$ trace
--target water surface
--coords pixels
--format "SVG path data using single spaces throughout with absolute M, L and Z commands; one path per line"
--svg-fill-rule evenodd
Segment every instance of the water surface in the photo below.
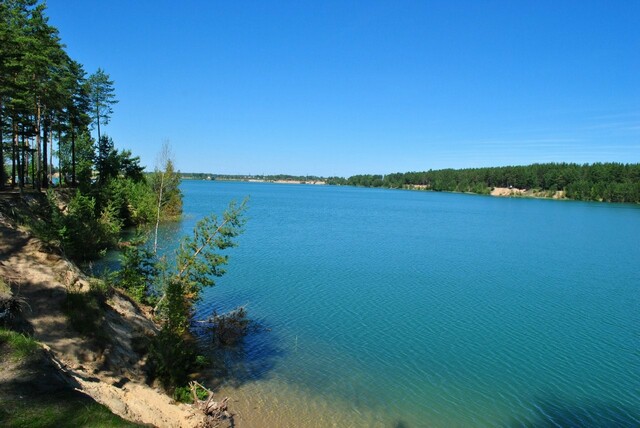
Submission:
M 243 305 L 265 327 L 250 336 L 242 348 L 226 354 L 228 381 L 221 391 L 234 398 L 245 426 L 379 426 L 391 427 L 508 426 L 640 426 L 640 292 L 640 211 L 639 206 L 508 198 L 425 192 L 278 184 L 187 181 L 183 183 L 185 219 L 163 229 L 162 248 L 170 250 L 179 235 L 189 233 L 197 220 L 212 212 L 220 212 L 231 199 L 250 198 L 246 232 L 238 239 L 239 247 L 230 251 L 229 272 L 205 292 L 197 317 Z

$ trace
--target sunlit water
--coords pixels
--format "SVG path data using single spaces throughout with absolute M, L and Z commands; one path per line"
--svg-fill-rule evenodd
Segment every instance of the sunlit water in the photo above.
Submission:
M 394 427 L 505 426 L 640 426 L 640 206 L 498 198 L 483 196 L 339 187 L 220 182 L 184 181 L 184 220 L 163 228 L 161 246 L 170 252 L 180 236 L 189 233 L 197 220 L 210 213 L 220 213 L 230 200 L 250 196 L 247 225 L 238 247 L 231 250 L 227 274 L 205 293 L 197 318 L 243 304 L 263 328 L 249 336 L 242 347 L 226 352 L 227 380 L 220 391 L 236 400 L 232 406 L 239 411 L 239 426 L 371 426 Z

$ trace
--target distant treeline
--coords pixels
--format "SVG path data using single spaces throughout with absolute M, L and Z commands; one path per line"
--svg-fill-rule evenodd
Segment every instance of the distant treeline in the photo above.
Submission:
M 228 175 L 220 174 L 198 173 L 181 173 L 182 178 L 187 179 L 212 179 L 227 180 L 242 181 L 253 180 L 276 181 L 292 181 L 309 182 L 326 181 L 326 178 L 311 175 L 305 176 L 288 175 L 284 174 L 272 175 Z
M 393 188 L 411 188 L 416 186 L 435 191 L 455 191 L 488 194 L 493 187 L 508 187 L 546 191 L 564 191 L 567 198 L 579 200 L 640 203 L 640 164 L 602 163 L 586 164 L 582 165 L 570 163 L 547 163 L 524 166 L 512 166 L 483 168 L 431 170 L 422 172 L 395 173 L 386 175 L 357 175 L 347 178 L 333 177 L 326 180 L 327 184 Z
M 181 173 L 178 173 L 181 179 L 202 180 L 210 180 L 214 178 L 213 174 L 207 173 L 185 173 L 179 172 Z

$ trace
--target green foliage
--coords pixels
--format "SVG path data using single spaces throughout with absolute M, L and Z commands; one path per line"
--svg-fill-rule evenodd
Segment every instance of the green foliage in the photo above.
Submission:
M 4 278 L 0 278 L 0 295 L 5 294 L 11 294 L 11 289 L 9 285 L 2 279 Z
M 99 183 L 104 184 L 111 178 L 118 176 L 119 168 L 119 156 L 112 139 L 106 135 L 102 135 L 97 143 L 96 149 L 96 153 L 94 161 L 98 174 Z
M 101 140 L 100 129 L 100 125 L 109 123 L 113 111 L 112 106 L 118 102 L 115 97 L 114 83 L 103 69 L 99 68 L 96 72 L 90 76 L 87 82 L 87 90 L 91 106 L 92 123 L 97 126 L 98 134 L 98 140 Z
M 155 199 L 148 185 L 145 181 L 139 181 L 125 180 L 126 186 L 128 223 L 132 225 L 137 225 L 148 224 L 152 222 L 155 214 Z
M 176 267 L 175 278 L 184 283 L 186 294 L 192 302 L 198 301 L 202 288 L 215 285 L 214 277 L 222 276 L 225 272 L 223 266 L 228 263 L 228 256 L 218 252 L 236 246 L 234 239 L 242 232 L 245 221 L 243 216 L 247 200 L 238 205 L 232 201 L 220 220 L 216 215 L 206 216 L 197 223 L 192 235 L 184 238 L 176 254 Z
M 191 316 L 191 306 L 199 300 L 202 288 L 215 285 L 213 277 L 220 276 L 226 271 L 221 267 L 228 262 L 228 256 L 217 253 L 236 245 L 233 239 L 240 234 L 245 221 L 243 215 L 246 208 L 247 199 L 239 205 L 232 201 L 220 220 L 214 215 L 206 217 L 197 223 L 192 236 L 185 237 L 177 251 L 175 269 L 167 269 L 163 278 L 164 284 L 164 293 L 155 309 L 160 308 L 160 315 L 165 321 L 165 327 L 180 333 L 186 329 Z
M 31 337 L 17 332 L 0 327 L 0 347 L 7 345 L 9 348 L 11 358 L 16 361 L 26 360 L 37 355 L 40 348 L 39 344 Z
M 88 132 L 84 132 L 79 135 L 69 136 L 69 139 L 73 138 L 73 141 L 69 141 L 69 144 L 62 145 L 60 152 L 62 168 L 61 173 L 66 177 L 65 181 L 73 182 L 74 165 L 75 167 L 75 173 L 76 183 L 81 191 L 85 193 L 89 192 L 91 185 L 92 173 L 94 165 L 94 158 L 95 156 L 93 144 L 93 140 Z
M 119 178 L 117 179 L 112 179 L 99 189 L 98 195 L 101 203 L 107 205 L 111 204 L 116 210 L 116 215 L 122 222 L 124 226 L 137 226 L 149 223 L 153 220 L 155 212 L 155 204 L 154 197 L 146 182 L 142 181 L 136 181 L 130 178 Z
M 172 396 L 176 401 L 189 404 L 193 404 L 193 396 L 191 390 L 189 386 L 184 386 L 180 387 L 176 387 L 174 391 Z M 209 395 L 207 391 L 201 388 L 196 388 L 196 395 L 199 400 L 206 400 Z
M 165 292 L 165 301 L 160 314 L 164 322 L 163 329 L 174 332 L 179 335 L 184 335 L 188 330 L 192 313 L 191 300 L 191 296 L 187 291 L 184 282 L 172 276 L 168 281 Z
M 155 296 L 150 293 L 154 280 L 158 273 L 156 265 L 155 254 L 144 245 L 145 241 L 144 237 L 137 235 L 128 245 L 124 247 L 121 253 L 121 268 L 116 274 L 116 280 L 119 286 L 128 292 L 136 301 L 146 304 L 155 304 Z
M 328 180 L 328 184 L 344 184 L 368 187 L 376 187 L 399 188 L 415 186 L 423 186 L 427 189 L 435 191 L 454 191 L 487 194 L 492 187 L 512 187 L 522 189 L 533 189 L 549 192 L 550 196 L 556 191 L 564 191 L 569 199 L 617 202 L 640 202 L 640 164 L 598 163 L 581 165 L 566 163 L 549 163 L 524 166 L 511 166 L 487 168 L 475 168 L 455 170 L 449 169 L 389 174 L 383 177 L 379 175 L 356 175 L 346 179 L 333 178 Z
M 55 204 L 55 200 L 51 202 L 52 216 L 51 226 L 63 249 L 68 256 L 76 260 L 89 260 L 98 256 L 101 251 L 114 245 L 122 227 L 122 223 L 118 216 L 116 206 L 110 202 L 100 213 L 96 215 L 96 203 L 94 198 L 84 195 L 78 190 L 70 201 L 65 213 L 61 212 Z
M 244 221 L 243 215 L 246 207 L 246 199 L 240 206 L 232 202 L 219 220 L 215 215 L 207 217 L 197 223 L 192 236 L 184 239 L 176 255 L 176 266 L 172 269 L 165 267 L 161 280 L 164 292 L 155 309 L 162 322 L 162 329 L 151 345 L 150 360 L 154 375 L 160 379 L 164 385 L 170 387 L 185 384 L 189 373 L 196 369 L 206 361 L 196 355 L 195 344 L 189 330 L 194 303 L 199 299 L 202 288 L 214 285 L 213 277 L 222 275 L 225 271 L 220 267 L 227 263 L 227 256 L 221 255 L 217 252 L 235 246 L 234 238 L 241 232 Z
M 12 400 L 0 404 L 0 425 L 16 428 L 81 427 L 105 428 L 110 427 L 139 427 L 143 426 L 125 420 L 114 414 L 106 407 L 92 400 L 83 397 L 81 393 L 63 392 L 65 393 L 57 393 L 55 397 L 43 398 L 39 396 L 37 401 L 31 397 L 27 400 Z
M 151 375 L 155 378 L 159 379 L 166 388 L 170 388 L 187 383 L 190 374 L 197 369 L 196 360 L 197 356 L 196 353 L 197 346 L 193 338 L 187 334 L 179 334 L 167 328 L 163 328 L 154 338 L 151 343 L 149 350 L 149 366 Z
M 179 188 L 181 180 L 180 174 L 175 171 L 172 160 L 168 158 L 164 160 L 163 170 L 156 169 L 153 173 L 148 176 L 149 184 L 156 196 L 156 202 L 159 206 L 161 211 L 160 216 L 161 219 L 174 218 L 180 215 L 182 211 L 182 194 Z

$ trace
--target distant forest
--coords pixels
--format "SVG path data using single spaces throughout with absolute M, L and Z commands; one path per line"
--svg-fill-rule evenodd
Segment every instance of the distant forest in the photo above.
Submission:
M 181 178 L 186 179 L 206 180 L 208 179 L 219 180 L 242 181 L 253 180 L 276 181 L 291 181 L 310 182 L 327 181 L 327 178 L 315 176 L 299 176 L 283 174 L 271 175 L 236 175 L 222 174 L 200 173 L 181 173 Z
M 434 191 L 451 191 L 487 194 L 495 187 L 509 187 L 553 192 L 564 191 L 567 198 L 575 200 L 640 203 L 640 164 L 602 163 L 586 164 L 582 165 L 570 163 L 547 163 L 524 166 L 513 166 L 482 168 L 432 170 L 421 172 L 396 173 L 385 175 L 355 175 L 345 179 L 333 177 L 326 180 L 327 184 L 393 188 L 410 188 L 417 186 Z
M 585 164 L 565 163 L 547 163 L 524 166 L 513 166 L 478 168 L 430 170 L 421 172 L 394 173 L 385 175 L 366 174 L 347 177 L 334 177 L 279 175 L 228 175 L 204 173 L 181 173 L 184 179 L 211 179 L 244 181 L 251 180 L 277 181 L 324 182 L 329 185 L 346 185 L 364 187 L 375 187 L 397 189 L 421 189 L 435 191 L 467 192 L 481 194 L 489 194 L 493 188 L 500 187 L 533 190 L 551 195 L 557 191 L 563 191 L 566 198 L 574 200 L 640 203 L 640 164 L 604 163 Z

